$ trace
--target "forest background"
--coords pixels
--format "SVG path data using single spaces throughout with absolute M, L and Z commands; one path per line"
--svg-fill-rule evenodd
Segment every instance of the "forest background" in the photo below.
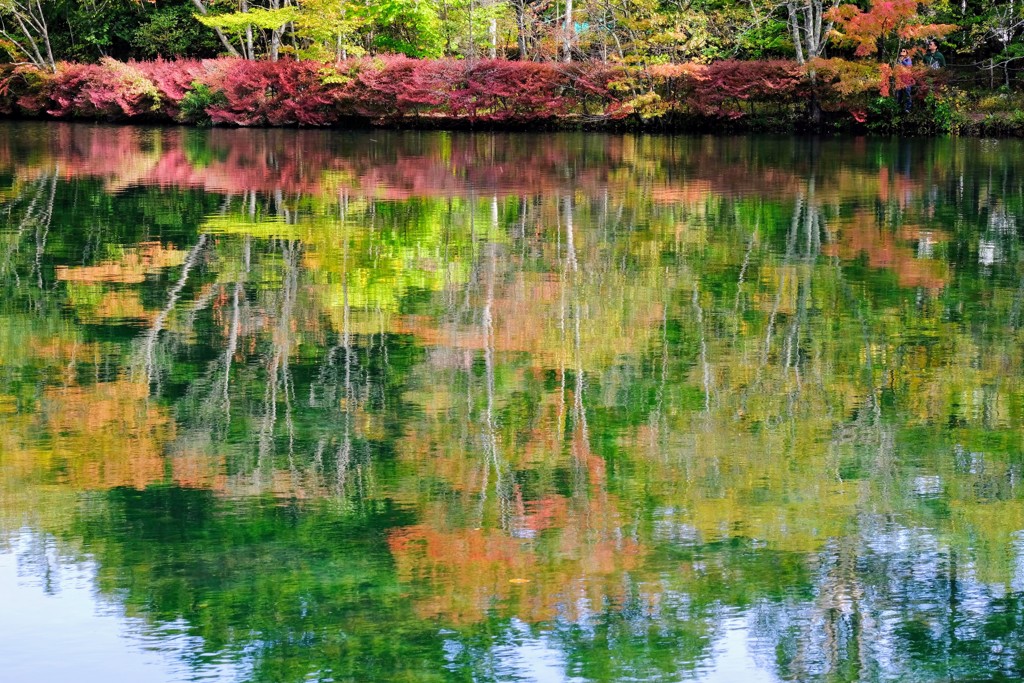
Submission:
M 0 113 L 22 116 L 252 125 L 338 125 L 348 123 L 431 126 L 535 126 L 786 129 L 793 128 L 866 128 L 880 132 L 1023 133 L 1024 7 L 1019 1 L 825 0 L 307 0 L 0 0 L 0 50 L 9 63 L 0 74 Z M 926 43 L 934 38 L 948 63 L 944 69 L 925 68 Z M 896 59 L 901 49 L 909 49 L 917 66 L 905 68 Z M 897 96 L 910 91 L 915 104 L 908 112 Z

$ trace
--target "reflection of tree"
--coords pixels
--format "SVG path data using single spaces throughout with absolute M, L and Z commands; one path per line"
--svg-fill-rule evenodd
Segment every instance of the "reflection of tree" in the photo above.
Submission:
M 993 204 L 984 158 L 979 171 L 938 142 L 914 174 L 889 174 L 884 144 L 850 153 L 841 165 L 801 159 L 798 146 L 637 138 L 554 138 L 531 166 L 524 148 L 453 136 L 384 137 L 378 148 L 360 141 L 345 155 L 327 137 L 268 133 L 152 134 L 156 150 L 114 140 L 138 166 L 121 173 L 84 153 L 107 137 L 63 127 L 48 155 L 62 160 L 18 167 L 11 211 L 53 204 L 49 231 L 11 220 L 0 322 L 4 373 L 0 378 L 0 490 L 16 490 L 26 510 L 44 499 L 74 509 L 74 492 L 91 491 L 73 526 L 51 519 L 33 524 L 69 542 L 86 542 L 101 568 L 101 587 L 155 624 L 179 623 L 271 680 L 298 680 L 314 672 L 370 680 L 386 666 L 417 679 L 443 670 L 501 679 L 501 642 L 525 635 L 563 653 L 569 670 L 594 680 L 696 676 L 734 623 L 742 623 L 784 678 L 854 680 L 899 675 L 902 661 L 919 661 L 938 677 L 1015 670 L 1014 626 L 993 614 L 1017 614 L 1013 536 L 1024 524 L 1016 430 L 1021 412 L 1018 264 L 978 258 L 982 237 L 1015 254 L 1015 199 Z M 98 189 L 96 178 L 121 191 L 136 184 L 201 185 L 222 195 L 97 193 L 96 214 L 76 214 L 61 197 Z M 141 227 L 135 202 L 203 206 L 162 235 Z M 84 250 L 78 241 L 90 222 L 104 225 Z M 45 294 L 48 316 L 25 312 Z M 1005 652 L 982 655 L 980 643 L 995 640 Z
M 10 201 L 3 207 L 8 228 L 2 233 L 4 243 L 3 260 L 0 264 L 0 278 L 13 280 L 17 286 L 20 282 L 21 277 L 16 264 L 16 258 L 24 242 L 31 242 L 34 248 L 30 271 L 25 274 L 41 291 L 44 287 L 42 259 L 45 252 L 53 215 L 56 190 L 60 171 L 59 167 L 52 170 L 43 172 L 27 182 L 25 187 L 19 188 Z
M 183 289 L 187 283 L 190 271 L 196 264 L 197 259 L 206 243 L 207 235 L 201 235 L 195 246 L 190 250 L 184 261 L 178 281 L 170 290 L 167 296 L 167 303 L 159 312 L 149 330 L 142 341 L 145 373 L 147 382 L 159 384 L 159 378 L 157 374 L 155 352 L 160 333 L 163 329 L 168 317 L 172 312 Z

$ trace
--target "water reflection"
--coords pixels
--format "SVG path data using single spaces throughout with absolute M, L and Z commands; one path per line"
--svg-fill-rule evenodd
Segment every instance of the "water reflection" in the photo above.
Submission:
M 1012 142 L 742 139 L 147 129 L 8 124 L 0 128 L 0 193 L 6 213 L 0 269 L 0 528 L 30 577 L 41 573 L 24 538 L 47 544 L 73 565 L 94 567 L 97 596 L 152 629 L 151 643 L 199 676 L 231 663 L 245 680 L 728 680 L 942 680 L 1022 675 L 1021 320 L 1024 286 L 1017 226 L 1024 211 L 1020 145 Z
M 27 531 L 12 538 L 12 554 L 0 554 L 0 583 L 4 589 L 4 612 L 0 624 L 5 670 L 12 678 L 49 681 L 71 680 L 100 683 L 105 681 L 160 680 L 232 681 L 245 679 L 248 673 L 230 661 L 219 662 L 216 652 L 206 653 L 201 666 L 194 666 L 193 652 L 203 645 L 189 634 L 189 624 L 171 621 L 152 625 L 140 618 L 127 617 L 114 600 L 96 594 L 93 589 L 97 567 L 92 562 L 62 558 L 54 542 Z M 126 636 L 133 645 L 125 648 Z

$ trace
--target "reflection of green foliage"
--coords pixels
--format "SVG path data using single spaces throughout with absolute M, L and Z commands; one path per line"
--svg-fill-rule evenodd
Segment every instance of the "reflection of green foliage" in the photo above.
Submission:
M 324 170 L 302 166 L 302 192 L 263 186 L 225 196 L 193 189 L 141 187 L 46 175 L 58 160 L 28 149 L 3 190 L 13 228 L 0 232 L 0 464 L 4 527 L 47 502 L 47 515 L 31 527 L 95 558 L 99 587 L 161 639 L 168 624 L 198 638 L 188 659 L 198 668 L 216 651 L 259 680 L 507 680 L 510 642 L 540 642 L 564 658 L 565 671 L 590 680 L 673 679 L 700 673 L 727 630 L 742 622 L 772 655 L 759 664 L 788 679 L 872 680 L 884 664 L 936 678 L 980 678 L 1019 674 L 1018 532 L 1024 527 L 1019 430 L 1024 416 L 1020 226 L 1024 213 L 1013 147 L 955 141 L 916 143 L 549 137 L 555 157 L 572 159 L 514 192 L 366 181 L 383 168 L 422 181 L 424 158 L 451 173 L 468 137 L 375 134 L 372 152 L 331 151 Z M 283 163 L 280 149 L 240 155 L 203 131 L 184 138 L 185 178 L 222 184 L 253 171 L 253 158 Z M 115 453 L 72 452 L 68 435 L 130 432 L 156 423 L 128 462 L 156 462 L 147 473 L 112 484 L 89 473 L 117 469 Z M 139 254 L 143 241 L 174 245 L 174 257 L 123 281 L 58 277 L 58 268 L 112 266 Z M 131 323 L 94 315 L 109 294 L 132 294 L 146 311 Z M 284 143 L 311 157 L 330 138 L 283 134 Z M 117 400 L 95 392 L 117 381 L 149 400 Z M 824 632 L 842 658 L 810 648 Z M 54 218 L 40 217 L 53 188 Z M 533 149 L 504 162 L 526 164 Z
M 340 680 L 369 680 L 383 675 L 391 680 L 444 680 L 437 631 L 426 624 L 416 625 L 393 574 L 387 552 L 378 541 L 388 528 L 412 522 L 408 512 L 383 503 L 345 512 L 326 504 L 307 509 L 296 505 L 283 506 L 271 499 L 253 499 L 227 508 L 208 492 L 174 488 L 154 488 L 143 491 L 115 489 L 96 502 L 107 511 L 102 518 L 83 517 L 80 532 L 99 557 L 109 557 L 98 579 L 102 590 L 120 593 L 127 590 L 126 610 L 168 623 L 185 619 L 190 635 L 200 637 L 207 648 L 226 650 L 233 659 L 252 667 L 252 681 L 300 680 L 314 672 Z M 243 614 L 258 639 L 239 641 L 234 616 Z
M 462 200 L 414 200 L 400 204 L 384 202 L 346 206 L 346 222 L 339 226 L 336 221 L 339 209 L 333 201 L 305 200 L 297 208 L 297 220 L 289 223 L 276 216 L 249 215 L 244 207 L 230 214 L 208 217 L 202 230 L 215 234 L 300 239 L 306 247 L 312 282 L 320 288 L 323 302 L 336 316 L 346 297 L 351 307 L 360 310 L 396 312 L 406 294 L 418 291 L 436 293 L 465 282 L 470 268 L 469 261 L 474 255 L 466 206 Z M 491 222 L 486 204 L 480 203 L 470 209 L 475 217 L 474 240 L 501 239 Z M 373 231 L 358 226 L 369 219 L 370 211 L 383 228 Z

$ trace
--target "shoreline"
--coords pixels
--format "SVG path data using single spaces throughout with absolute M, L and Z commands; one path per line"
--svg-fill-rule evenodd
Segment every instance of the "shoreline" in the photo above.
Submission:
M 893 137 L 935 139 L 958 137 L 981 139 L 1024 139 L 1024 122 L 1013 121 L 1010 116 L 1016 112 L 1006 112 L 1007 116 L 965 125 L 954 133 L 934 131 L 917 127 L 910 123 L 896 123 L 882 132 L 861 126 L 838 125 L 833 127 L 787 126 L 752 121 L 749 125 L 733 122 L 726 125 L 711 120 L 694 124 L 653 124 L 629 121 L 603 125 L 590 123 L 558 122 L 539 122 L 519 124 L 493 124 L 456 120 L 429 122 L 424 120 L 378 123 L 366 120 L 323 126 L 306 126 L 293 124 L 273 125 L 268 124 L 243 126 L 222 124 L 202 125 L 173 120 L 141 119 L 124 120 L 93 118 L 65 118 L 0 114 L 0 123 L 41 123 L 88 124 L 119 126 L 130 128 L 177 128 L 201 130 L 274 130 L 364 132 L 382 131 L 527 134 L 546 133 L 638 134 L 662 136 L 714 136 L 761 135 L 835 138 L 864 137 L 883 139 Z

